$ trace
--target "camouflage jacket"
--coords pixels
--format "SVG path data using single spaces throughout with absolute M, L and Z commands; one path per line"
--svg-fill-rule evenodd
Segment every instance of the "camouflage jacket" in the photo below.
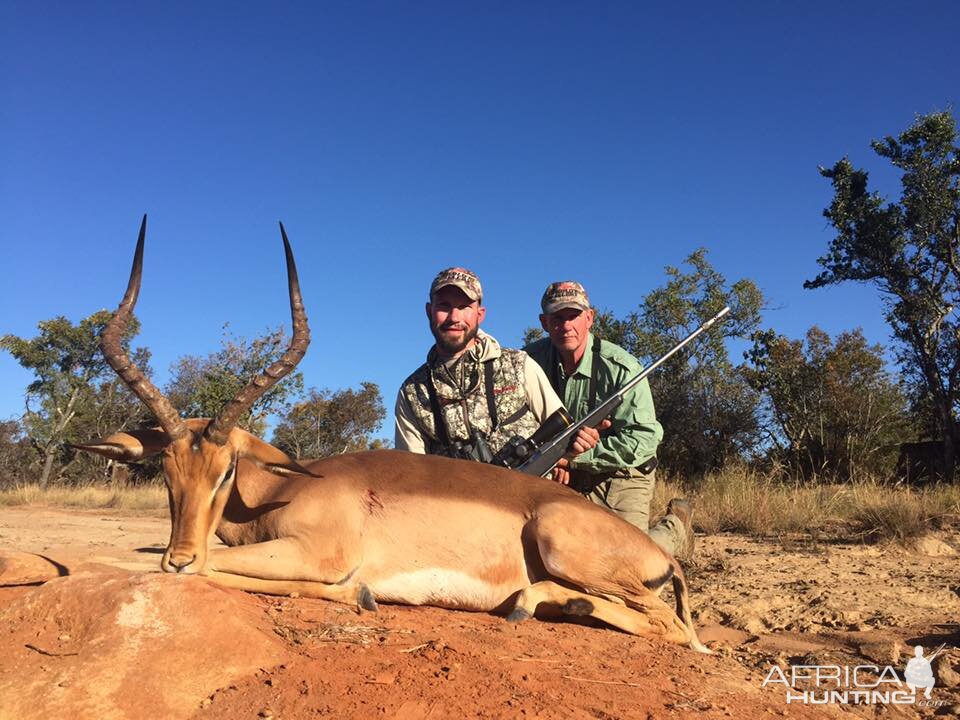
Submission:
M 397 423 L 396 447 L 436 455 L 444 450 L 436 428 L 427 383 L 433 383 L 441 414 L 450 441 L 469 440 L 472 429 L 485 438 L 494 454 L 514 435 L 529 436 L 550 413 L 562 405 L 540 368 L 522 351 L 502 348 L 493 337 L 480 332 L 475 347 L 456 360 L 443 363 L 432 348 L 426 362 L 404 381 L 398 394 L 396 415 Z M 494 402 L 498 421 L 494 428 L 490 415 L 484 379 L 485 362 L 492 362 Z

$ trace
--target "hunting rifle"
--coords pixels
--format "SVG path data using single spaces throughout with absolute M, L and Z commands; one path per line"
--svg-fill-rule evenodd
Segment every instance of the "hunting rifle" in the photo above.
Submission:
M 522 472 L 539 476 L 545 476 L 566 453 L 571 442 L 582 427 L 596 428 L 619 406 L 626 394 L 689 342 L 708 329 L 729 312 L 729 305 L 690 334 L 648 367 L 625 383 L 618 391 L 601 403 L 576 423 L 565 409 L 561 408 L 550 415 L 532 436 L 526 440 L 518 436 L 511 439 L 495 458 L 493 462 Z

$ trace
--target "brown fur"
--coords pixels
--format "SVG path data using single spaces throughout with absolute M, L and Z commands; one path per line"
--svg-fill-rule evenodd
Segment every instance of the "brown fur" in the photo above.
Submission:
M 289 459 L 272 446 L 240 430 L 232 430 L 228 445 L 217 446 L 187 438 L 162 446 L 155 435 L 118 434 L 85 449 L 117 457 L 116 447 L 129 447 L 139 455 L 163 452 L 171 500 L 172 537 L 162 567 L 171 572 L 203 572 L 219 583 L 254 591 L 281 594 L 294 592 L 375 607 L 375 600 L 486 611 L 507 611 L 520 608 L 531 615 L 541 603 L 585 611 L 626 631 L 684 641 L 703 651 L 690 620 L 686 588 L 676 561 L 636 528 L 562 485 L 489 465 L 396 451 L 379 451 L 342 455 L 304 464 L 307 473 L 280 477 L 262 468 L 288 464 Z M 668 612 L 656 593 L 674 576 L 678 615 Z M 236 479 L 213 492 L 236 456 Z M 214 531 L 229 547 L 207 553 L 207 541 Z M 194 432 L 206 421 L 187 421 Z

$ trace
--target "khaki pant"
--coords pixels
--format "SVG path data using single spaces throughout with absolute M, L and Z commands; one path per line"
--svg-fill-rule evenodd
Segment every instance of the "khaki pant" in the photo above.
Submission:
M 678 517 L 671 514 L 663 516 L 654 527 L 650 528 L 650 504 L 654 496 L 655 471 L 645 474 L 634 468 L 626 468 L 619 471 L 597 475 L 573 471 L 571 485 L 594 503 L 612 511 L 628 522 L 644 531 L 661 547 L 675 555 L 684 545 L 686 530 Z

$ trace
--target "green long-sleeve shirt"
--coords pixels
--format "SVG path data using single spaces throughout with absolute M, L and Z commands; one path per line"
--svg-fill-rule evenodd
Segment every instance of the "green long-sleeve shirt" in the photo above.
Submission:
M 610 417 L 613 426 L 601 433 L 601 439 L 596 447 L 574 459 L 571 468 L 596 474 L 640 465 L 656 454 L 657 447 L 663 436 L 663 430 L 656 418 L 653 400 L 647 380 L 643 381 L 626 395 L 623 401 Z M 593 337 L 591 333 L 584 354 L 576 370 L 568 377 L 564 373 L 560 359 L 548 337 L 530 344 L 524 349 L 543 369 L 569 412 L 578 420 L 588 413 L 590 379 L 594 364 Z M 610 342 L 602 341 L 597 358 L 599 363 L 596 380 L 596 398 L 598 403 L 610 396 L 642 370 L 641 364 L 625 350 Z

